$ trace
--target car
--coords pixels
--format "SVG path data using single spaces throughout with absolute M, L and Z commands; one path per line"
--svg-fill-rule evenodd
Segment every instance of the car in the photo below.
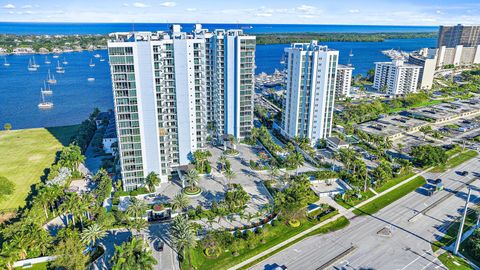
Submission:
M 436 179 L 432 182 L 436 185 L 437 185 L 443 182 L 442 181 L 439 177 L 438 179 Z
M 153 243 L 153 246 L 155 250 L 159 252 L 163 251 L 164 246 L 164 242 L 161 240 L 159 239 Z
M 459 173 L 461 176 L 467 176 L 468 174 L 468 172 L 467 171 L 463 171 Z

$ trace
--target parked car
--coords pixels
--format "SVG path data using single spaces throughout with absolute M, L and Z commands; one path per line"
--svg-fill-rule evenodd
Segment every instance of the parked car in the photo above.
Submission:
M 467 176 L 468 174 L 468 172 L 467 171 L 463 171 L 459 173 L 461 176 Z
M 159 252 L 163 251 L 164 246 L 164 242 L 162 240 L 158 239 L 159 240 L 156 240 L 153 244 L 154 249 Z

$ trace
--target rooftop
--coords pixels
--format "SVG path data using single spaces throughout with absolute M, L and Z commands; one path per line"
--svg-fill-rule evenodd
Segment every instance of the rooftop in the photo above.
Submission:
M 406 132 L 409 132 L 415 129 L 428 124 L 428 122 L 421 120 L 404 116 L 398 115 L 392 115 L 390 116 L 386 116 L 373 121 L 366 122 L 358 125 L 358 128 L 367 133 L 385 137 L 396 136 Z

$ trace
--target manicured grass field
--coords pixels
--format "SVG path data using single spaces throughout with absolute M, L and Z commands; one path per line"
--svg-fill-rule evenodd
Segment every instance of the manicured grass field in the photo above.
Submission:
M 445 165 L 442 166 L 438 166 L 431 170 L 431 172 L 444 172 L 449 169 L 453 168 L 477 156 L 478 152 L 474 150 L 468 150 L 468 151 L 461 153 L 454 157 L 448 160 Z
M 363 196 L 361 198 L 357 198 L 351 199 L 347 202 L 341 199 L 336 199 L 335 201 L 340 205 L 346 209 L 349 209 L 358 204 L 376 195 L 370 190 L 365 191 L 367 192 L 361 192 L 359 193 Z
M 383 195 L 364 205 L 353 211 L 354 214 L 359 215 L 370 215 L 375 213 L 390 204 L 418 188 L 426 183 L 425 178 L 421 176 L 419 176 L 414 179 L 403 185 Z
M 70 126 L 44 129 L 46 128 L 4 131 L 0 131 L 0 176 L 4 176 L 15 184 L 15 189 L 14 194 L 10 195 L 0 202 L 0 210 L 12 210 L 18 207 L 25 205 L 25 200 L 33 184 L 40 182 L 41 178 L 44 174 L 44 170 L 54 162 L 57 153 L 64 145 L 68 144 L 72 136 L 76 135 L 79 125 Z
M 415 173 L 411 172 L 410 172 L 398 176 L 390 180 L 381 186 L 375 189 L 376 192 L 379 193 L 384 191 L 398 184 L 415 175 Z
M 24 268 L 20 267 L 15 268 L 15 270 L 23 269 L 34 270 L 46 270 L 48 269 L 47 265 L 49 264 L 47 263 L 37 263 L 39 264 L 35 264 L 28 268 Z
M 446 252 L 442 254 L 437 258 L 450 270 L 469 270 L 473 269 L 465 260 L 459 257 L 454 255 L 449 252 Z

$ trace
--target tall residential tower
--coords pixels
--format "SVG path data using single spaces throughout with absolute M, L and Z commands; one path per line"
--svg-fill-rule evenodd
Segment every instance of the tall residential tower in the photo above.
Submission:
M 205 148 L 208 127 L 220 134 L 228 133 L 240 138 L 249 135 L 253 119 L 253 88 L 255 37 L 244 35 L 241 30 L 217 30 L 211 33 L 197 24 L 193 33 L 182 32 L 179 25 L 173 25 L 170 32 L 153 32 L 113 33 L 108 44 L 111 69 L 122 175 L 125 191 L 144 185 L 144 177 L 151 172 L 156 172 L 164 183 L 175 167 L 190 163 L 193 151 Z
M 331 50 L 326 46 L 319 46 L 315 40 L 310 43 L 293 43 L 290 48 L 285 48 L 287 69 L 286 99 L 284 105 L 284 112 L 282 122 L 282 133 L 287 137 L 292 138 L 296 136 L 309 138 L 312 144 L 316 144 L 319 140 L 331 136 L 335 94 L 336 78 L 339 52 L 335 50 Z

